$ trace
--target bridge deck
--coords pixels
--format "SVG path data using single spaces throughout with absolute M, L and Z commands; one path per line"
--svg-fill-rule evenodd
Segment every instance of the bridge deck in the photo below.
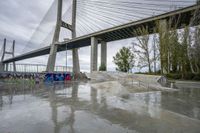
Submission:
M 89 46 L 91 42 L 91 37 L 96 37 L 101 39 L 107 42 L 119 40 L 139 36 L 137 33 L 137 35 L 133 34 L 134 29 L 138 28 L 142 26 L 148 26 L 148 29 L 150 34 L 154 33 L 154 29 L 158 20 L 166 19 L 168 20 L 171 18 L 177 18 L 179 17 L 180 22 L 179 20 L 178 28 L 182 28 L 183 25 L 189 25 L 190 23 L 191 18 L 192 18 L 195 11 L 200 9 L 200 5 L 195 5 L 188 7 L 174 11 L 163 14 L 156 16 L 151 17 L 137 21 L 132 22 L 118 26 L 93 33 L 73 39 L 68 41 L 60 42 L 58 47 L 58 52 L 67 50 L 66 49 L 66 45 L 68 50 L 70 50 L 74 48 L 78 48 L 82 47 Z M 49 54 L 50 50 L 50 46 L 48 46 L 43 48 L 26 53 L 3 61 L 3 63 L 9 63 L 14 61 L 18 61 L 26 59 L 44 55 Z M 199 22 L 192 24 L 192 26 L 195 25 L 199 24 Z

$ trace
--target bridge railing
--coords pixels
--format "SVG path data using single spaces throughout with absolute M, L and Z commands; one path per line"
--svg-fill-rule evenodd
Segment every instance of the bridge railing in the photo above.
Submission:
M 38 64 L 16 64 L 16 72 L 35 72 L 37 73 L 46 71 L 46 67 L 47 67 L 46 65 Z M 60 66 L 55 66 L 54 71 L 57 72 L 72 72 L 72 67 Z M 5 71 L 12 72 L 14 71 L 13 64 L 8 64 L 8 68 L 7 71 L 5 67 Z

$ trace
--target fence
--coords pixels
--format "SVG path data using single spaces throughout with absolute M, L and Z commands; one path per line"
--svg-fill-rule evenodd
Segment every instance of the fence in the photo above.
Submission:
M 46 65 L 38 64 L 16 64 L 16 72 L 35 72 L 37 73 L 46 71 L 46 67 L 47 67 Z M 60 66 L 55 66 L 54 71 L 57 72 L 72 72 L 72 67 Z M 13 64 L 8 64 L 8 68 L 7 71 L 11 71 L 15 70 L 13 68 Z

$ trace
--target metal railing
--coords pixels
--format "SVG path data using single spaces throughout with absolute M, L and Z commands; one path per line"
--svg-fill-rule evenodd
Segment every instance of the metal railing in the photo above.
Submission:
M 149 89 L 150 86 L 149 83 L 143 81 L 136 78 L 130 77 L 126 77 L 118 79 L 121 83 L 134 86 L 143 87 L 147 89 Z
M 34 72 L 38 73 L 41 72 L 45 72 L 46 70 L 47 65 L 37 64 L 16 64 L 16 72 Z M 60 66 L 55 66 L 54 71 L 57 72 L 72 72 L 72 67 Z M 5 67 L 5 71 L 12 72 L 14 71 L 13 64 L 8 64 L 8 66 L 7 71 Z
M 150 88 L 150 83 L 146 81 L 148 81 L 148 78 L 147 78 L 143 80 L 138 79 L 140 78 L 134 77 L 134 76 L 130 74 L 129 76 L 122 76 L 117 78 L 117 80 L 124 84 L 135 86 L 142 87 L 148 89 Z M 115 74 L 117 75 L 115 76 L 123 75 L 123 73 L 119 72 L 109 72 Z M 125 74 L 124 72 L 124 75 L 127 75 L 127 73 Z

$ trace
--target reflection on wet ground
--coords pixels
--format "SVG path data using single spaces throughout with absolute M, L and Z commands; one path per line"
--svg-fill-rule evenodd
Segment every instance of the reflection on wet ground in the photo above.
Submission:
M 93 88 L 91 83 L 75 82 L 65 84 L 51 84 L 32 87 L 9 85 L 1 86 L 0 95 L 0 133 L 78 133 L 139 133 L 137 132 L 146 133 L 200 133 L 200 89 L 181 89 L 178 91 L 168 92 L 154 91 L 150 91 L 130 93 L 124 90 L 122 95 L 119 93 L 123 90 L 116 91 L 117 88 L 109 88 L 109 91 L 103 88 Z

